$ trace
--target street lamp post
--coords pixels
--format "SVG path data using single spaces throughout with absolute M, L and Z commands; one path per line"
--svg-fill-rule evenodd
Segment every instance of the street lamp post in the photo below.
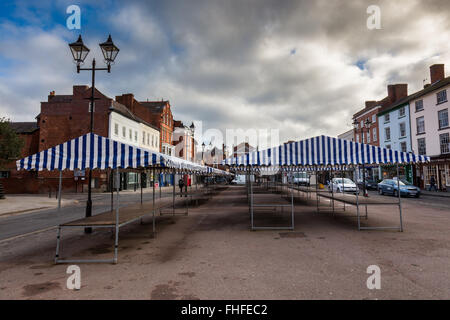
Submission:
M 77 74 L 81 71 L 92 71 L 91 97 L 89 98 L 90 102 L 90 132 L 93 133 L 94 121 L 94 108 L 95 106 L 94 101 L 99 98 L 95 98 L 95 71 L 107 71 L 109 74 L 111 70 L 111 63 L 112 65 L 120 49 L 116 45 L 115 47 L 110 34 L 106 42 L 99 44 L 103 54 L 105 62 L 107 66 L 106 68 L 96 68 L 96 64 L 95 57 L 92 61 L 92 68 L 80 68 L 86 58 L 90 50 L 87 46 L 85 46 L 80 35 L 77 41 L 69 45 L 74 60 L 77 65 Z M 89 168 L 88 183 L 88 198 L 86 206 L 86 217 L 92 216 L 91 182 L 92 178 L 92 168 Z M 92 233 L 92 228 L 85 228 L 85 233 Z
M 370 134 L 370 130 L 371 122 L 368 117 L 360 129 L 360 133 L 362 142 L 364 142 L 364 134 L 365 128 L 367 131 L 367 136 Z M 368 196 L 366 188 L 366 184 L 365 167 L 363 163 L 362 167 L 363 171 L 363 183 L 362 181 L 363 187 L 363 196 L 367 197 Z M 355 131 L 358 132 L 358 122 L 355 117 L 355 119 L 353 123 Z M 366 139 L 367 142 L 367 137 Z

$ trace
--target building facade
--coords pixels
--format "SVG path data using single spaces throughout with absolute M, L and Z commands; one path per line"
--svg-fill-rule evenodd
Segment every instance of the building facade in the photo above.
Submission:
M 392 106 L 408 96 L 407 84 L 396 84 L 392 85 L 387 85 L 387 91 L 388 95 L 383 99 L 379 101 L 365 101 L 365 108 L 359 111 L 353 115 L 353 123 L 357 125 L 354 128 L 354 142 L 369 144 L 376 146 L 381 146 L 382 144 L 380 135 L 382 134 L 381 129 L 382 127 L 384 131 L 384 124 L 382 125 L 378 116 L 379 113 L 383 110 L 387 110 Z M 386 176 L 386 172 L 384 172 L 380 166 L 368 166 L 366 169 L 365 174 L 367 178 L 375 180 L 381 180 Z M 363 174 L 363 172 L 358 171 L 356 179 L 360 180 Z
M 37 117 L 35 123 L 16 123 L 15 128 L 16 132 L 25 138 L 26 143 L 22 153 L 23 157 L 39 152 L 80 136 L 90 131 L 90 102 L 91 90 L 89 86 L 74 85 L 72 94 L 66 95 L 56 95 L 54 91 L 50 92 L 47 101 L 41 103 L 40 112 Z M 139 147 L 160 152 L 161 148 L 161 140 L 159 127 L 153 124 L 155 116 L 147 107 L 140 104 L 135 100 L 132 94 L 128 94 L 117 97 L 116 101 L 95 90 L 94 120 L 93 133 Z M 53 193 L 58 189 L 59 173 L 54 171 L 27 172 L 27 171 L 15 171 L 15 163 L 11 163 L 11 168 L 5 175 L 4 184 L 8 193 Z M 87 189 L 87 172 L 80 170 L 62 172 L 62 182 L 63 190 L 73 192 L 82 192 Z M 151 181 L 155 181 L 154 177 L 139 174 L 131 172 L 122 172 L 120 186 L 123 189 L 137 188 L 141 185 L 149 186 Z M 97 191 L 104 191 L 109 189 L 112 180 L 110 171 L 97 169 L 92 172 L 91 186 Z
M 160 152 L 171 156 L 175 156 L 175 148 L 173 143 L 173 139 L 174 123 L 171 108 L 170 102 L 162 100 L 163 101 L 150 101 L 138 102 L 146 108 L 149 115 L 148 121 L 155 126 L 160 130 Z
M 343 140 L 354 141 L 355 135 L 354 129 L 351 129 L 339 135 L 338 134 L 338 138 Z
M 437 188 L 443 190 L 450 190 L 450 137 L 449 114 L 450 104 L 448 101 L 448 94 L 450 94 L 450 77 L 445 77 L 444 64 L 437 64 L 430 67 L 430 75 L 431 83 L 426 85 L 424 89 L 413 95 L 409 105 L 411 117 L 411 140 L 414 153 L 430 156 L 431 160 L 430 164 L 418 167 L 416 172 L 418 183 L 421 187 L 428 188 L 432 177 L 434 178 Z
M 183 159 L 189 161 L 194 162 L 196 161 L 195 152 L 195 142 L 194 137 L 195 127 L 193 123 L 189 126 L 184 125 L 182 121 L 174 121 L 173 143 L 175 147 L 175 156 Z

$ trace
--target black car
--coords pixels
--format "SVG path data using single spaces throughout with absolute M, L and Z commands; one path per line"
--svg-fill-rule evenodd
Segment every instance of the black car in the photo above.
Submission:
M 368 190 L 376 190 L 378 189 L 378 185 L 377 181 L 370 179 L 366 179 L 365 184 L 365 188 Z M 363 189 L 363 185 L 362 181 L 358 181 L 358 186 L 361 188 L 359 189 Z

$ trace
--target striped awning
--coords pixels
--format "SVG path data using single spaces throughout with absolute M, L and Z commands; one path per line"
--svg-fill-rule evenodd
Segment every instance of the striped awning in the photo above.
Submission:
M 226 159 L 221 163 L 231 166 L 272 166 L 276 165 L 285 166 L 297 166 L 302 167 L 311 166 L 324 168 L 328 166 L 343 165 L 379 164 L 412 163 L 426 162 L 430 161 L 430 157 L 383 148 L 322 135 L 308 139 L 285 144 L 265 150 L 251 152 L 245 155 Z
M 157 152 L 152 151 L 148 149 L 136 147 L 91 133 L 89 133 L 79 137 L 19 160 L 16 163 L 17 169 L 34 170 L 40 171 L 45 170 L 63 170 L 67 169 L 72 170 L 79 169 L 83 170 L 87 168 L 91 169 L 124 168 L 143 168 L 155 166 L 161 166 L 170 168 L 183 169 L 207 173 L 223 173 L 224 171 L 209 167 L 200 165 L 186 160 L 173 157 Z

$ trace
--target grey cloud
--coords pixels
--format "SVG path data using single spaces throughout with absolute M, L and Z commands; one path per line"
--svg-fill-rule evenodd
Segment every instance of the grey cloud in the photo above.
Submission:
M 116 10 L 99 17 L 108 24 L 121 51 L 111 74 L 99 76 L 98 87 L 111 97 L 122 93 L 133 92 L 140 100 L 165 98 L 171 101 L 176 118 L 188 123 L 192 120 L 203 120 L 205 128 L 279 128 L 282 140 L 307 137 L 318 134 L 335 135 L 349 129 L 351 115 L 364 105 L 364 100 L 382 99 L 386 94 L 386 85 L 395 82 L 410 83 L 410 92 L 421 88 L 423 78 L 428 76 L 428 66 L 436 62 L 446 63 L 450 66 L 450 44 L 439 39 L 449 39 L 450 1 L 368 1 L 277 1 L 273 0 L 235 1 L 128 1 Z M 1 110 L 21 119 L 26 113 L 19 114 L 12 106 L 23 101 L 38 103 L 53 89 L 70 92 L 72 83 L 89 83 L 87 77 L 74 75 L 68 61 L 55 53 L 44 51 L 41 55 L 54 57 L 55 78 L 40 80 L 42 71 L 52 67 L 44 63 L 45 68 L 34 67 L 28 78 L 41 83 L 34 88 L 15 77 L 11 83 L 0 76 L 0 94 L 8 96 L 0 103 Z M 383 30 L 370 31 L 366 27 L 366 8 L 372 4 L 380 4 Z M 432 40 L 423 28 L 432 28 L 441 32 Z M 63 32 L 52 32 L 55 39 L 65 39 L 69 35 Z M 356 61 L 365 61 L 364 70 L 359 70 Z M 34 58 L 29 64 L 41 63 L 41 58 Z

